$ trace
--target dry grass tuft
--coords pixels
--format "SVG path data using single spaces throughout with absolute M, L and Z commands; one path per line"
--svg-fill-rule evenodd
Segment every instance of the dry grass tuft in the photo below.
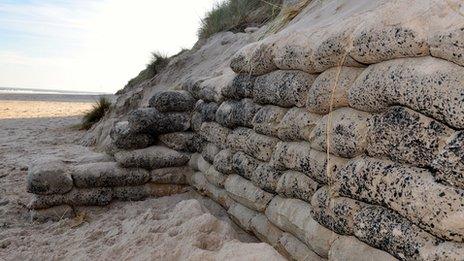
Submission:
M 154 77 L 156 75 L 167 66 L 170 60 L 170 58 L 166 56 L 166 55 L 159 52 L 152 52 L 152 56 L 150 62 L 146 65 L 146 69 L 142 70 L 139 74 L 139 75 L 129 81 L 126 87 L 132 87 L 138 85 L 143 82 Z
M 111 101 L 108 98 L 104 97 L 100 97 L 98 101 L 94 104 L 93 108 L 85 114 L 84 115 L 81 124 L 80 129 L 86 130 L 90 129 L 93 125 L 102 119 L 106 113 L 110 110 L 111 105 Z
M 76 217 L 72 220 L 72 224 L 69 226 L 72 228 L 76 228 L 82 225 L 83 223 L 88 222 L 88 218 L 86 213 L 84 212 L 81 212 L 77 213 Z
M 263 38 L 269 35 L 269 34 L 273 34 L 279 31 L 284 27 L 298 15 L 312 0 L 302 0 L 297 3 L 297 4 L 287 7 L 283 7 L 280 13 L 269 25 L 267 29 L 260 38 Z
M 223 31 L 242 32 L 246 27 L 255 26 L 262 26 L 276 17 L 280 12 L 282 0 L 228 0 L 220 3 L 213 7 L 202 20 L 202 24 L 198 32 L 199 38 L 207 38 L 216 33 Z

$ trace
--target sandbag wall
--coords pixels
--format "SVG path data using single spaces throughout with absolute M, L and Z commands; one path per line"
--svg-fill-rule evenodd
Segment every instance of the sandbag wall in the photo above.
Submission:
M 63 161 L 59 160 L 43 160 L 30 168 L 27 180 L 28 192 L 34 193 L 34 197 L 29 206 L 32 211 L 32 218 L 42 221 L 51 219 L 56 220 L 66 217 L 73 217 L 75 206 L 103 206 L 108 204 L 113 200 L 131 201 L 143 199 L 150 196 L 159 197 L 184 192 L 188 186 L 187 178 L 194 172 L 187 165 L 191 153 L 198 150 L 196 147 L 202 144 L 197 135 L 190 131 L 190 114 L 195 102 L 192 96 L 186 92 L 179 92 L 169 91 L 156 94 L 150 101 L 150 107 L 138 109 L 131 112 L 126 119 L 116 123 L 110 133 L 113 143 L 113 147 L 108 154 L 102 154 L 82 160 Z M 173 109 L 171 104 L 174 100 L 176 105 Z
M 186 82 L 183 91 L 166 91 L 155 94 L 148 107 L 135 110 L 114 126 L 111 135 L 115 147 L 114 158 L 109 161 L 33 168 L 29 175 L 29 190 L 37 195 L 31 206 L 37 210 L 55 206 L 102 205 L 109 203 L 113 198 L 135 200 L 150 195 L 163 195 L 183 191 L 187 183 L 222 205 L 239 225 L 271 245 L 288 258 L 298 260 L 464 260 L 464 67 L 463 28 L 426 32 L 415 23 L 401 25 L 369 24 L 350 28 L 348 23 L 327 29 L 315 28 L 312 32 L 298 31 L 265 39 L 246 46 L 233 57 L 230 64 L 231 69 L 220 76 Z
M 331 36 L 315 48 L 300 41 L 263 40 L 243 48 L 231 61 L 232 73 L 186 85 L 186 89 L 201 101 L 197 103 L 198 111 L 193 113 L 192 126 L 208 142 L 201 153 L 193 156 L 190 164 L 197 172 L 192 176 L 191 184 L 223 205 L 236 222 L 289 257 L 301 260 L 329 259 L 334 260 L 464 260 L 464 142 L 464 70 L 461 61 L 453 58 L 464 53 L 464 48 L 453 51 L 452 57 L 445 50 L 452 38 L 461 31 L 420 39 L 414 31 L 394 27 L 381 32 L 363 31 L 350 44 L 343 35 Z M 371 37 L 372 42 L 366 43 L 363 39 Z M 408 32 L 401 38 L 397 32 Z

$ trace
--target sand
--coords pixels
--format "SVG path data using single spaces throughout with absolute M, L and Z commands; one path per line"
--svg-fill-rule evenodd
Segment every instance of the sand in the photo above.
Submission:
M 0 120 L 4 119 L 37 118 L 64 117 L 78 116 L 81 115 L 92 108 L 92 106 L 99 96 L 83 95 L 44 94 L 0 93 Z M 114 98 L 112 96 L 104 95 L 110 99 Z
M 1 101 L 0 108 L 0 119 L 17 119 L 19 114 L 23 118 L 32 118 L 55 117 L 61 117 L 76 116 L 81 115 L 92 107 L 91 103 L 87 103 L 79 102 L 75 103 L 71 106 L 69 106 L 69 102 L 57 102 L 35 101 Z
M 53 97 L 48 100 L 42 96 L 40 100 L 22 97 L 21 100 L 3 99 L 0 95 L 0 260 L 176 260 L 279 260 L 283 259 L 269 244 L 261 243 L 237 227 L 228 217 L 224 209 L 210 199 L 201 196 L 192 190 L 186 193 L 162 198 L 152 198 L 137 202 L 115 202 L 106 207 L 78 207 L 76 211 L 82 219 L 64 219 L 58 222 L 39 223 L 30 220 L 29 210 L 25 207 L 32 196 L 26 192 L 25 178 L 29 164 L 42 157 L 50 157 L 64 159 L 74 159 L 93 154 L 90 148 L 79 145 L 79 140 L 85 133 L 72 127 L 79 123 L 80 117 L 76 117 L 91 106 L 91 101 L 60 101 Z

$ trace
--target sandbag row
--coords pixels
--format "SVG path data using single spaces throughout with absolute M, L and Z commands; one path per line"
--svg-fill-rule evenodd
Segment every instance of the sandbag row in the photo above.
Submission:
M 320 73 L 338 65 L 359 66 L 378 63 L 398 58 L 413 57 L 419 57 L 430 55 L 450 61 L 460 65 L 464 65 L 462 38 L 463 34 L 462 25 L 463 20 L 452 4 L 446 1 L 434 1 L 417 2 L 405 1 L 381 4 L 381 8 L 373 6 L 368 7 L 369 12 L 356 13 L 340 12 L 347 16 L 333 24 L 330 20 L 310 19 L 300 19 L 295 22 L 296 26 L 291 26 L 276 34 L 245 46 L 232 58 L 231 67 L 235 72 L 254 75 L 261 75 L 279 69 L 285 70 L 289 69 L 305 71 L 311 73 Z
M 401 105 L 412 109 L 456 129 L 464 129 L 464 110 L 461 103 L 464 92 L 463 76 L 464 68 L 451 62 L 432 57 L 427 57 L 395 59 L 371 65 L 364 69 L 349 67 L 328 68 L 319 75 L 310 74 L 296 70 L 274 70 L 253 78 L 240 74 L 223 87 L 224 96 L 228 95 L 230 99 L 251 98 L 255 103 L 263 105 L 268 104 L 286 108 L 291 107 L 306 107 L 311 113 L 325 114 L 334 109 L 349 106 L 356 109 L 369 112 L 384 112 L 389 106 Z M 246 86 L 248 91 L 244 92 L 240 86 Z M 247 83 L 237 83 L 243 81 Z
M 323 117 L 312 130 L 309 140 L 311 149 L 322 151 L 329 149 L 330 153 L 339 157 L 350 158 L 366 154 L 374 158 L 386 159 L 419 167 L 433 169 L 433 176 L 437 181 L 464 190 L 464 162 L 464 148 L 462 144 L 462 131 L 456 131 L 442 123 L 408 108 L 399 106 L 388 107 L 385 112 L 377 114 L 371 114 L 349 108 L 340 108 Z M 327 129 L 330 135 L 329 143 L 327 140 Z
M 28 192 L 36 194 L 30 205 L 32 209 L 42 209 L 65 204 L 73 206 L 82 205 L 107 205 L 112 199 L 133 200 L 144 198 L 150 195 L 163 194 L 171 194 L 168 190 L 179 191 L 187 184 L 187 177 L 192 173 L 185 165 L 189 159 L 184 155 L 180 156 L 174 161 L 172 155 L 158 159 L 158 163 L 164 160 L 164 164 L 159 164 L 155 168 L 146 169 L 132 165 L 122 165 L 132 161 L 125 161 L 118 158 L 119 162 L 110 161 L 71 165 L 56 161 L 37 164 L 29 171 L 27 180 Z M 162 153 L 166 151 L 164 147 Z
M 463 152 L 453 149 L 460 140 L 452 139 L 460 134 L 441 121 L 426 116 L 430 107 L 428 103 L 417 107 L 418 112 L 401 106 L 385 107 L 379 113 L 376 109 L 370 113 L 347 107 L 337 107 L 349 105 L 349 93 L 367 82 L 359 80 L 359 75 L 364 75 L 361 69 L 342 67 L 337 80 L 343 88 L 336 88 L 333 99 L 332 112 L 323 116 L 308 111 L 303 108 L 294 107 L 289 109 L 281 106 L 287 106 L 267 100 L 256 103 L 254 98 L 258 95 L 267 92 L 277 95 L 278 91 L 272 90 L 273 80 L 261 85 L 267 90 L 252 92 L 258 81 L 239 84 L 247 76 L 243 75 L 235 76 L 231 84 L 226 86 L 246 86 L 250 89 L 246 99 L 227 100 L 220 104 L 214 115 L 211 114 L 210 119 L 231 130 L 223 132 L 224 136 L 233 129 L 241 126 L 253 129 L 256 133 L 286 141 L 308 140 L 312 148 L 319 151 L 326 151 L 328 146 L 331 154 L 341 157 L 352 158 L 366 153 L 375 157 L 385 158 L 422 167 L 430 167 L 435 169 L 437 173 L 436 178 L 444 183 L 459 187 L 463 186 L 462 170 Z M 331 99 L 330 94 L 337 68 L 333 68 L 317 77 L 307 96 L 308 101 L 315 97 L 326 101 L 313 103 L 315 108 L 323 108 L 322 103 L 327 105 Z M 282 90 L 286 90 L 294 80 L 287 80 L 289 74 L 298 75 L 294 72 L 279 75 L 283 82 L 278 86 Z M 226 89 L 231 97 L 240 97 L 240 87 Z M 255 137 L 269 144 L 273 143 L 271 139 L 253 135 Z M 292 99 L 297 99 L 302 93 L 290 91 Z M 253 155 L 264 161 L 268 160 L 269 155 Z M 419 64 L 416 69 L 426 68 L 429 75 L 431 66 L 423 66 Z M 406 81 L 410 76 L 392 76 Z M 366 95 L 373 92 L 364 89 L 361 94 Z M 446 102 L 443 106 L 434 106 L 434 108 L 443 108 L 451 103 Z M 397 97 L 396 91 L 387 95 L 389 97 Z M 223 141 L 216 140 L 217 146 L 223 146 Z M 444 93 L 438 99 L 451 97 Z M 400 63 L 404 60 L 394 60 L 390 62 Z M 213 123 L 212 128 L 222 128 Z M 456 90 L 461 85 L 456 85 L 452 90 Z M 327 112 L 326 107 L 318 112 Z M 422 60 L 427 58 L 417 58 L 411 60 Z M 328 142 L 326 138 L 327 134 L 331 137 Z M 419 76 L 411 73 L 411 69 L 406 70 L 412 75 Z M 408 107 L 411 103 L 402 103 Z M 438 100 L 432 97 L 427 100 Z M 370 80 L 374 78 L 370 76 L 366 76 Z M 399 80 L 398 87 L 403 83 Z M 425 93 L 421 90 L 419 96 Z M 282 97 L 275 99 L 282 101 Z M 454 110 L 452 107 L 445 110 Z M 384 73 L 378 72 L 383 77 Z M 356 99 L 361 96 L 356 94 Z M 270 97 L 270 93 L 264 96 Z M 374 95 L 377 99 L 380 95 Z M 412 101 L 408 97 L 406 101 Z M 409 90 L 404 93 L 410 94 Z

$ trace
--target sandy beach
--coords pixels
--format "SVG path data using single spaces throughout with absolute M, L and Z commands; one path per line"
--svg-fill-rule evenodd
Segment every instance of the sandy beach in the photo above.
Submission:
M 227 216 L 225 210 L 211 200 L 201 196 L 194 191 L 163 198 L 153 198 L 138 202 L 116 202 L 106 207 L 82 207 L 75 210 L 81 218 L 66 219 L 56 222 L 39 223 L 31 220 L 29 211 L 26 207 L 32 196 L 26 192 L 26 178 L 28 167 L 39 158 L 48 157 L 68 160 L 89 156 L 95 153 L 89 148 L 79 145 L 79 140 L 85 133 L 72 127 L 79 123 L 81 114 L 92 106 L 92 99 L 88 101 L 50 98 L 19 97 L 15 98 L 0 98 L 0 260 L 7 260 L 166 260 L 281 260 L 279 254 L 268 244 L 260 243 L 235 225 Z
M 83 113 L 91 108 L 91 103 L 79 102 L 74 103 L 71 105 L 67 102 L 38 101 L 8 101 L 0 100 L 0 120 L 9 119 L 17 119 L 18 117 L 23 118 L 33 118 L 56 117 L 68 117 L 82 115 Z
M 93 102 L 97 100 L 99 96 L 83 95 L 42 94 L 33 94 L 1 93 L 0 91 L 0 120 L 9 119 L 45 118 L 66 117 L 72 117 L 81 115 L 92 108 Z

